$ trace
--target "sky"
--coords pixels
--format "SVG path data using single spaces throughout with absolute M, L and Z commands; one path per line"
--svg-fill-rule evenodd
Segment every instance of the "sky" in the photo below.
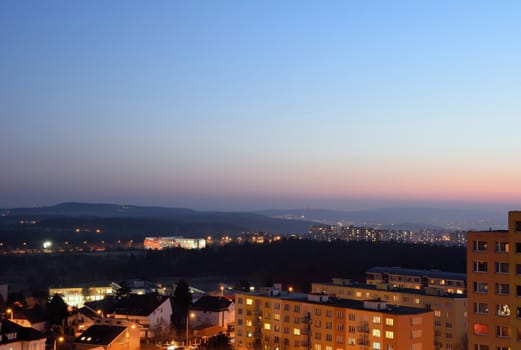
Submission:
M 521 27 L 519 23 L 520 1 L 213 1 L 39 1 L 5 0 L 0 2 L 0 207 L 37 206 L 76 201 L 184 207 L 199 209 L 234 210 L 297 208 L 359 209 L 400 206 L 503 206 L 521 209 L 521 162 L 517 161 L 521 145 Z

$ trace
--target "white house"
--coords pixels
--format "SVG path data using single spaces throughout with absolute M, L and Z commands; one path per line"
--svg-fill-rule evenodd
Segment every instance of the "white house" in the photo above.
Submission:
M 45 346 L 46 338 L 44 334 L 30 327 L 23 327 L 13 322 L 4 319 L 0 319 L 0 350 L 45 350 Z
M 235 315 L 234 302 L 227 298 L 220 296 L 203 295 L 190 309 L 190 313 L 194 315 L 190 320 L 190 324 L 192 327 L 196 327 L 204 325 L 211 326 L 218 326 L 226 329 L 228 325 L 233 323 L 235 319 Z

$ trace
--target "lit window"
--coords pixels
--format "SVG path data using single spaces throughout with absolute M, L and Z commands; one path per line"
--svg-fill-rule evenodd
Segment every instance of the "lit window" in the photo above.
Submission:
M 385 320 L 385 324 L 388 326 L 393 326 L 394 324 L 394 319 L 390 318 L 386 318 Z
M 293 333 L 295 335 L 300 335 L 301 333 L 300 334 L 300 329 L 298 328 L 294 328 Z
M 246 304 L 248 305 L 252 305 L 253 304 L 253 300 L 249 298 L 246 299 Z
M 372 335 L 375 337 L 380 337 L 380 333 L 381 334 L 379 329 L 373 329 L 372 331 Z
M 380 324 L 381 322 L 381 317 L 379 316 L 374 316 L 373 319 L 373 323 L 376 324 Z
M 271 329 L 271 327 L 270 323 L 264 323 L 264 329 L 269 330 Z
M 488 335 L 489 333 L 489 328 L 488 324 L 484 324 L 476 323 L 473 326 L 473 328 L 474 334 L 479 335 Z
M 394 339 L 394 332 L 392 331 L 386 331 L 385 334 L 385 338 L 390 339 Z
M 373 345 L 373 349 L 376 350 L 380 350 L 381 348 L 381 344 L 378 342 L 374 342 Z

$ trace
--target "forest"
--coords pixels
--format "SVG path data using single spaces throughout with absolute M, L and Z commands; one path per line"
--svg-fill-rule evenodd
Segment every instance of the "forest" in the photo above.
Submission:
M 241 281 L 245 280 L 256 285 L 266 285 L 276 282 L 292 284 L 297 290 L 307 291 L 312 281 L 328 281 L 333 277 L 350 278 L 354 280 L 363 280 L 365 271 L 372 266 L 397 266 L 405 268 L 434 269 L 455 272 L 465 272 L 466 266 L 465 248 L 392 243 L 348 242 L 323 242 L 308 240 L 285 239 L 269 244 L 231 244 L 199 250 L 170 249 L 159 251 L 121 251 L 110 253 L 65 253 L 0 255 L 0 281 L 9 283 L 11 289 L 45 290 L 50 286 L 67 286 L 100 281 L 115 281 L 131 278 L 144 279 L 159 282 L 163 280 L 180 276 L 184 278 L 221 277 L 226 280 Z

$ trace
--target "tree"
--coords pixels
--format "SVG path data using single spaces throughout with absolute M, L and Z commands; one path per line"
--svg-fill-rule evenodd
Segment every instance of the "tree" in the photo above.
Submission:
M 67 306 L 63 299 L 57 294 L 55 294 L 48 304 L 47 309 L 49 317 L 51 324 L 61 326 L 64 320 L 68 314 L 67 310 Z
M 188 283 L 184 280 L 180 280 L 178 283 L 173 295 L 173 306 L 174 306 L 172 318 L 173 323 L 177 329 L 185 329 L 186 325 L 189 309 L 192 304 L 192 294 L 190 291 Z

